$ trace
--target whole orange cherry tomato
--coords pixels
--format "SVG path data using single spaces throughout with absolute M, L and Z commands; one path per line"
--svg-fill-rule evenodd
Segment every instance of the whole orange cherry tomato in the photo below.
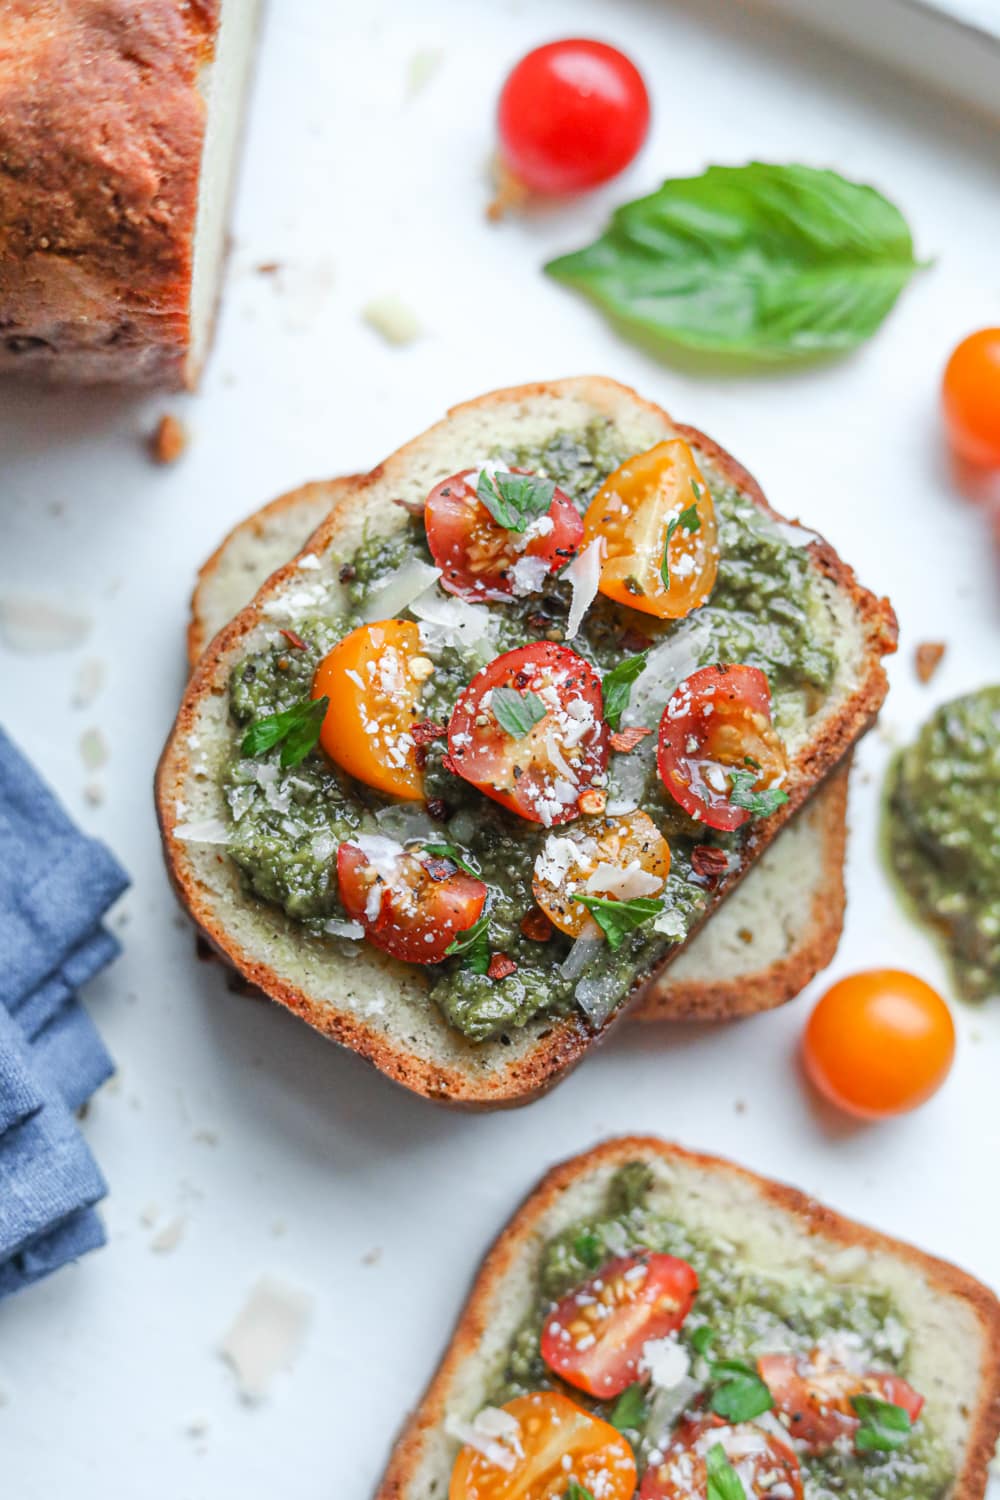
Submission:
M 829 1100 L 848 1113 L 872 1120 L 913 1110 L 937 1092 L 951 1068 L 955 1046 L 954 1024 L 946 1003 L 936 991 L 915 975 L 899 970 L 872 970 L 846 977 L 832 986 L 814 1007 L 803 1038 L 804 1063 L 810 1080 Z
M 1000 467 L 1000 327 L 981 329 L 967 337 L 956 347 L 949 360 L 943 377 L 942 396 L 945 422 L 950 442 L 955 452 L 969 463 L 984 467 Z
M 510 1432 L 509 1440 L 499 1428 L 493 1456 L 471 1445 L 462 1449 L 454 1465 L 449 1488 L 449 1500 L 563 1500 L 573 1483 L 606 1500 L 632 1500 L 637 1482 L 636 1464 L 629 1441 L 612 1426 L 556 1392 L 544 1391 L 514 1398 L 499 1410 L 507 1415 Z

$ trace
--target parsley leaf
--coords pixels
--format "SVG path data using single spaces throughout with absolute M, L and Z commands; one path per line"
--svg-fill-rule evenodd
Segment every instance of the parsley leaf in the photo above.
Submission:
M 508 687 L 499 687 L 492 690 L 489 707 L 495 718 L 505 732 L 517 739 L 525 737 L 534 725 L 541 721 L 547 713 L 546 705 L 536 693 L 529 691 L 523 693 Z
M 241 744 L 241 752 L 244 756 L 255 757 L 265 753 L 276 745 L 281 744 L 280 764 L 284 767 L 297 766 L 313 748 L 317 742 L 330 699 L 325 696 L 317 699 L 307 699 L 282 712 L 268 716 L 255 722 L 246 733 Z
M 454 845 L 446 841 L 430 843 L 424 843 L 423 851 L 434 856 L 451 860 L 458 868 L 471 875 L 478 876 L 478 872 L 459 852 Z
M 628 1429 L 641 1430 L 646 1414 L 646 1406 L 644 1388 L 640 1383 L 635 1383 L 626 1388 L 618 1398 L 610 1413 L 609 1422 L 621 1432 Z
M 477 481 L 477 497 L 499 524 L 506 529 L 519 533 L 525 532 L 531 521 L 547 513 L 551 506 L 556 486 L 552 480 L 533 474 L 515 474 L 507 472 L 492 474 L 483 469 Z
M 912 1429 L 911 1419 L 905 1408 L 869 1394 L 859 1394 L 851 1397 L 851 1403 L 862 1424 L 855 1435 L 855 1447 L 861 1451 L 894 1451 L 903 1446 Z
M 625 659 L 605 674 L 602 679 L 603 711 L 604 717 L 612 730 L 617 730 L 620 726 L 621 715 L 629 703 L 632 685 L 646 668 L 649 650 Z
M 697 503 L 699 496 L 699 489 L 692 480 L 696 496 L 695 501 L 681 511 L 680 515 L 672 519 L 668 524 L 660 573 L 664 588 L 669 591 L 671 584 L 669 564 L 669 552 L 671 540 L 678 528 L 682 528 L 690 534 L 698 533 L 702 525 L 697 510 Z
M 450 956 L 463 956 L 463 968 L 484 975 L 488 970 L 491 956 L 488 932 L 489 924 L 488 916 L 483 914 L 473 926 L 458 933 L 446 949 L 446 954 Z
M 592 1492 L 576 1480 L 571 1478 L 566 1489 L 564 1500 L 595 1500 Z
M 767 817 L 789 800 L 788 794 L 780 788 L 768 788 L 760 792 L 752 790 L 758 777 L 751 771 L 738 769 L 730 771 L 730 786 L 729 801 L 733 806 L 748 810 L 755 817 Z
M 703 1325 L 692 1332 L 690 1343 L 695 1353 L 700 1356 L 704 1356 L 716 1337 L 716 1332 L 709 1325 Z
M 604 933 L 612 950 L 618 949 L 628 933 L 659 914 L 663 909 L 664 903 L 661 897 L 641 897 L 621 901 L 595 896 L 575 895 L 571 898 L 580 902 L 589 910 Z
M 721 1444 L 716 1442 L 708 1451 L 706 1458 L 707 1483 L 706 1500 L 746 1500 L 746 1494 L 741 1480 L 729 1461 Z
M 737 1423 L 750 1420 L 773 1408 L 774 1401 L 766 1384 L 751 1367 L 736 1359 L 710 1362 L 711 1376 L 720 1382 L 712 1393 L 709 1404 L 711 1410 L 728 1421 Z

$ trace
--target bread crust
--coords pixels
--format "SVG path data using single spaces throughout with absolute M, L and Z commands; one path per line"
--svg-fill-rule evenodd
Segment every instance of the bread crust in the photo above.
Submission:
M 191 336 L 190 309 L 194 235 L 206 111 L 198 76 L 211 55 L 219 23 L 219 0 L 6 0 L 0 32 L 0 372 L 45 379 L 178 386 L 193 382 L 185 367 Z
M 318 999 L 254 958 L 220 918 L 174 831 L 190 767 L 189 737 L 194 734 L 201 699 L 224 693 L 230 659 L 257 624 L 269 595 L 296 576 L 296 558 L 273 575 L 249 606 L 215 638 L 195 668 L 156 772 L 156 801 L 168 872 L 177 894 L 206 939 L 254 985 L 332 1039 L 352 1049 L 402 1086 L 436 1101 L 471 1109 L 507 1107 L 530 1102 L 575 1064 L 636 1003 L 649 979 L 637 982 L 632 993 L 600 1027 L 592 1027 L 580 1013 L 550 1022 L 529 1051 L 489 1070 L 432 1061 L 388 1036 L 353 1012 Z M 752 827 L 743 865 L 721 882 L 704 917 L 737 885 L 760 853 L 875 719 L 888 687 L 880 656 L 896 648 L 896 621 L 890 605 L 860 587 L 852 570 L 821 540 L 808 546 L 817 569 L 850 599 L 865 640 L 863 675 L 842 705 L 792 763 L 786 784 L 790 801 L 773 816 Z M 383 479 L 391 480 L 458 416 L 508 404 L 516 409 L 534 400 L 575 398 L 600 411 L 639 410 L 667 429 L 677 430 L 771 516 L 776 516 L 757 485 L 737 461 L 694 428 L 676 426 L 664 411 L 616 382 L 600 377 L 582 377 L 496 391 L 452 409 L 442 423 L 408 444 L 350 489 L 310 540 L 311 550 L 322 553 L 335 540 L 342 523 L 363 513 L 368 492 Z M 677 955 L 669 953 L 660 971 Z
M 986 1286 L 956 1266 L 841 1215 L 798 1190 L 720 1158 L 696 1152 L 648 1135 L 613 1138 L 552 1168 L 520 1206 L 485 1256 L 443 1356 L 419 1405 L 405 1424 L 373 1500 L 425 1500 L 408 1488 L 421 1459 L 427 1434 L 443 1425 L 449 1395 L 465 1361 L 476 1355 L 489 1321 L 489 1310 L 511 1269 L 535 1239 L 548 1209 L 581 1178 L 603 1166 L 616 1167 L 637 1159 L 679 1161 L 708 1172 L 721 1172 L 753 1188 L 762 1199 L 791 1216 L 803 1237 L 818 1237 L 905 1261 L 939 1292 L 970 1305 L 982 1332 L 985 1354 L 977 1404 L 969 1414 L 969 1434 L 964 1460 L 948 1500 L 982 1500 L 1000 1428 L 1000 1302 Z

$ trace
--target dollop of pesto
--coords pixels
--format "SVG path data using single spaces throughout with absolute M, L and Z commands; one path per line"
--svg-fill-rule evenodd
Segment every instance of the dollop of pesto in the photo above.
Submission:
M 367 538 L 341 568 L 347 600 L 341 618 L 295 620 L 295 630 L 307 649 L 291 649 L 283 638 L 237 665 L 228 686 L 236 740 L 222 784 L 234 823 L 230 851 L 254 894 L 277 905 L 315 934 L 337 943 L 336 926 L 344 920 L 335 873 L 337 845 L 356 831 L 377 831 L 375 815 L 388 801 L 338 770 L 317 750 L 290 771 L 280 767 L 277 751 L 257 760 L 241 756 L 239 745 L 245 727 L 308 696 L 317 664 L 338 640 L 362 622 L 366 602 L 388 577 L 413 558 L 431 562 L 421 518 L 415 517 L 391 536 Z M 678 664 L 664 671 L 643 714 L 654 729 L 671 691 L 694 667 L 716 661 L 744 661 L 767 672 L 778 730 L 801 721 L 832 681 L 836 663 L 831 622 L 806 551 L 716 473 L 707 471 L 720 531 L 720 569 L 711 601 L 686 622 L 661 621 L 596 597 L 572 646 L 602 671 L 646 647 L 678 647 Z M 456 845 L 489 886 L 489 947 L 514 959 L 517 970 L 499 982 L 471 970 L 457 957 L 423 970 L 430 998 L 450 1024 L 476 1043 L 505 1035 L 536 1017 L 566 1015 L 574 1006 L 578 979 L 562 972 L 572 941 L 557 931 L 544 943 L 523 936 L 520 922 L 533 903 L 532 870 L 548 830 L 500 807 L 442 767 L 443 741 L 426 747 L 425 792 L 444 839 Z M 672 859 L 660 932 L 648 924 L 629 933 L 619 949 L 600 956 L 601 1002 L 617 1003 L 685 936 L 706 905 L 708 888 L 691 867 L 694 846 L 711 842 L 738 856 L 744 835 L 712 833 L 686 817 L 663 789 L 656 770 L 656 738 L 651 734 L 630 755 L 612 756 L 609 791 L 643 808 L 666 834 Z M 569 583 L 552 577 L 539 593 L 491 607 L 491 638 L 484 657 L 452 646 L 426 647 L 435 665 L 421 698 L 421 713 L 445 724 L 459 694 L 486 659 L 534 640 L 562 640 L 571 596 Z M 595 420 L 580 432 L 557 432 L 541 446 L 498 451 L 502 462 L 552 477 L 582 512 L 600 485 L 629 455 L 612 423 Z
M 890 770 L 886 803 L 887 843 L 892 866 L 918 915 L 933 926 L 946 942 L 958 990 L 969 1001 L 1000 994 L 1000 685 L 992 685 L 945 704 L 932 715 L 913 744 L 899 753 Z
M 539 1350 L 542 1327 L 554 1304 L 616 1256 L 642 1249 L 686 1259 L 698 1273 L 699 1288 L 693 1309 L 677 1336 L 689 1355 L 689 1379 L 678 1397 L 666 1403 L 673 1408 L 664 1434 L 663 1404 L 645 1391 L 640 1425 L 626 1428 L 641 1474 L 654 1448 L 660 1449 L 688 1410 L 694 1409 L 710 1383 L 710 1372 L 692 1339 L 698 1329 L 712 1329 L 711 1355 L 714 1360 L 734 1360 L 751 1366 L 766 1352 L 809 1352 L 825 1337 L 843 1338 L 873 1368 L 906 1375 L 910 1338 L 888 1292 L 856 1281 L 840 1282 L 819 1273 L 772 1271 L 742 1260 L 739 1245 L 692 1228 L 649 1205 L 654 1177 L 645 1162 L 626 1163 L 611 1179 L 601 1212 L 568 1227 L 545 1244 L 539 1259 L 534 1306 L 501 1357 L 487 1401 L 493 1406 L 539 1389 L 557 1389 L 609 1421 L 615 1406 L 563 1384 L 544 1363 Z M 799 1454 L 807 1500 L 944 1500 L 954 1476 L 945 1449 L 923 1420 L 895 1453 L 857 1453 L 842 1443 L 824 1455 Z

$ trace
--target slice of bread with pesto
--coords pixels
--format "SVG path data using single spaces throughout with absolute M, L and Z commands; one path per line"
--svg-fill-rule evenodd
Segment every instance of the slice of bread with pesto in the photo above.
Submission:
M 177 892 L 206 936 L 249 981 L 407 1087 L 441 1101 L 484 1108 L 527 1101 L 574 1064 L 670 962 L 873 721 L 887 688 L 880 657 L 895 646 L 895 618 L 822 540 L 776 516 L 753 479 L 715 443 L 613 381 L 592 377 L 503 390 L 466 404 L 349 487 L 300 555 L 275 573 L 206 651 L 193 674 L 158 770 L 157 802 L 167 861 Z M 710 836 L 660 786 L 654 733 L 592 774 L 596 816 L 634 816 L 672 861 L 656 895 L 629 905 L 636 927 L 604 943 L 526 928 L 542 857 L 553 865 L 549 818 L 564 836 L 574 824 L 543 808 L 534 819 L 508 811 L 456 764 L 467 751 L 457 709 L 502 659 L 526 649 L 539 687 L 571 683 L 590 761 L 581 762 L 563 725 L 551 764 L 593 764 L 609 733 L 598 675 L 637 655 L 646 663 L 620 716 L 621 730 L 655 727 L 676 692 L 685 700 L 695 668 L 737 662 L 746 666 L 706 669 L 727 705 L 730 678 L 763 680 L 784 763 L 779 795 L 751 800 L 755 813 L 737 832 Z M 521 494 L 549 485 L 552 507 L 592 506 L 611 474 L 661 445 L 700 476 L 682 521 L 689 532 L 713 506 L 718 574 L 708 601 L 680 621 L 664 621 L 613 601 L 574 562 L 573 590 L 561 579 L 528 577 L 524 597 L 471 606 L 442 589 L 429 562 L 421 507 L 455 473 L 498 474 L 529 473 Z M 375 629 L 393 672 L 400 652 L 388 640 L 418 639 L 427 743 L 421 745 L 425 804 L 371 792 L 381 776 L 395 786 L 401 741 L 376 757 L 384 722 L 365 723 L 366 787 L 341 774 L 356 721 L 337 712 L 318 723 L 333 760 L 314 748 L 290 766 L 272 733 L 293 733 L 299 747 L 321 675 L 344 640 Z M 481 918 L 440 964 L 401 963 L 358 934 L 385 935 L 384 892 L 400 865 L 402 845 L 447 860 L 426 878 L 487 894 Z M 378 886 L 376 908 L 347 907 L 339 864 L 344 854 Z M 514 726 L 511 757 L 549 742 L 548 709 L 537 732 Z M 626 903 L 588 895 L 588 911 L 602 908 L 601 925 Z M 682 537 L 672 585 L 683 593 L 689 542 Z M 635 860 L 627 873 L 633 893 L 649 879 Z M 475 747 L 486 712 L 467 710 Z M 477 871 L 459 881 L 451 857 Z M 581 696 L 585 689 L 598 704 L 599 722 Z M 562 635 L 578 650 L 551 644 Z
M 833 958 L 842 931 L 845 903 L 844 870 L 847 800 L 847 766 L 830 776 L 705 927 L 695 933 L 677 957 L 630 1011 L 639 1021 L 720 1020 L 767 1010 L 793 999 Z M 202 567 L 192 597 L 187 637 L 188 659 L 192 671 L 211 640 L 245 607 L 268 578 L 303 548 L 349 486 L 359 481 L 357 476 L 307 484 L 272 501 L 233 528 Z
M 561 1402 L 564 1455 L 553 1432 L 546 1462 L 596 1494 L 631 1500 L 636 1481 L 652 1468 L 649 1493 L 704 1500 L 706 1451 L 718 1444 L 744 1487 L 714 1488 L 715 1494 L 871 1500 L 982 1500 L 1000 1425 L 1000 1305 L 990 1290 L 954 1266 L 843 1217 L 795 1190 L 719 1159 L 647 1137 L 616 1138 L 555 1167 L 526 1200 L 488 1252 L 433 1380 L 395 1445 L 375 1500 L 465 1500 L 464 1474 L 482 1480 L 480 1494 L 508 1481 L 512 1492 L 538 1437 L 520 1422 L 526 1408 L 541 1424 L 551 1395 Z M 600 1323 L 579 1368 L 546 1339 L 568 1300 L 578 1293 L 580 1314 L 597 1301 L 609 1307 L 608 1341 L 615 1345 L 616 1280 L 650 1276 L 672 1257 L 694 1270 L 697 1286 L 667 1333 L 642 1344 L 630 1387 L 615 1395 L 626 1375 L 615 1371 L 613 1347 L 604 1359 Z M 607 1370 L 607 1396 L 589 1392 Z M 559 1340 L 576 1339 L 575 1325 L 562 1323 Z M 803 1378 L 811 1382 L 800 1406 Z

